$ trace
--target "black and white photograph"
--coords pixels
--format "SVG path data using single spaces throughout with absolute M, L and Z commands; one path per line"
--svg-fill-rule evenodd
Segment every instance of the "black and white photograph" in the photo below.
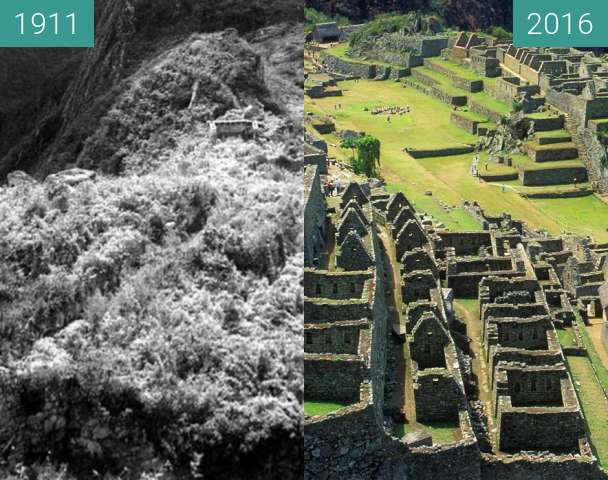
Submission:
M 303 479 L 303 266 L 304 10 L 300 0 L 95 0 L 95 44 L 93 48 L 0 48 L 0 478 L 8 480 L 60 480 Z

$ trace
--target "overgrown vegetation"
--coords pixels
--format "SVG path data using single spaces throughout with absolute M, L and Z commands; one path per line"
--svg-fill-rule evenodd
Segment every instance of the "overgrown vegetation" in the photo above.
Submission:
M 301 341 L 302 331 L 302 189 L 299 165 L 301 150 L 301 104 L 293 108 L 280 100 L 285 89 L 300 89 L 292 72 L 301 55 L 301 27 L 268 33 L 280 39 L 279 60 L 266 59 L 266 70 L 259 52 L 231 32 L 195 36 L 149 63 L 131 77 L 105 115 L 101 127 L 85 145 L 79 164 L 121 174 L 77 182 L 69 172 L 42 183 L 31 181 L 0 190 L 0 424 L 0 477 L 5 478 L 92 478 L 151 479 L 296 478 L 301 467 L 303 381 Z M 245 115 L 263 126 L 255 138 L 218 140 L 210 137 L 208 121 L 226 114 Z
M 363 40 L 373 36 L 379 36 L 385 33 L 392 33 L 397 32 L 409 22 L 409 17 L 406 15 L 391 13 L 379 15 L 369 22 L 364 25 L 365 26 L 353 34 L 350 39 L 350 46 L 356 46 Z
M 370 135 L 366 135 L 359 138 L 356 143 L 357 153 L 356 161 L 353 165 L 356 173 L 364 173 L 368 178 L 377 177 L 379 173 L 380 165 L 380 141 L 376 138 Z
M 508 31 L 503 27 L 499 26 L 490 26 L 486 31 L 486 33 L 494 37 L 498 40 L 507 42 L 508 41 L 512 41 L 513 37 L 512 33 Z
M 340 15 L 331 16 L 324 13 L 313 8 L 309 7 L 305 7 L 304 11 L 305 15 L 305 24 L 304 26 L 306 34 L 312 32 L 312 31 L 317 23 L 321 23 L 336 22 L 340 26 L 349 25 L 350 21 L 347 17 Z

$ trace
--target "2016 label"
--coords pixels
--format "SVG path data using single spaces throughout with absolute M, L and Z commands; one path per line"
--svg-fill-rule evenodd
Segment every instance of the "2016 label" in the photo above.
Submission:
M 608 47 L 608 26 L 606 20 L 608 16 L 608 2 L 603 0 L 540 0 L 513 0 L 513 43 L 516 48 L 523 47 L 557 47 L 561 48 L 578 47 Z
M 555 35 L 559 32 L 560 28 L 567 28 L 567 35 L 572 35 L 572 14 L 568 13 L 561 16 L 562 22 L 560 22 L 560 16 L 553 12 L 547 13 L 544 17 L 544 31 L 539 29 L 543 21 L 543 16 L 537 12 L 533 12 L 528 15 L 528 20 L 532 20 L 533 24 L 532 28 L 528 32 L 529 35 L 541 35 L 546 34 L 551 35 Z M 593 30 L 593 24 L 590 18 L 591 13 L 587 12 L 580 17 L 578 21 L 578 31 L 583 35 L 590 35 Z

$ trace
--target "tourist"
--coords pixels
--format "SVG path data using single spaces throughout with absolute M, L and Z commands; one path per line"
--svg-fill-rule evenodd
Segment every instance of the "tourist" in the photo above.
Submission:
M 337 196 L 339 196 L 341 192 L 341 184 L 339 179 L 336 179 L 335 183 L 335 187 Z

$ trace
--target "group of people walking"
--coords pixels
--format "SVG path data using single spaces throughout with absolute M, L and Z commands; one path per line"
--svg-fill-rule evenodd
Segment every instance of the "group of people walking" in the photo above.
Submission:
M 372 115 L 386 114 L 399 115 L 403 115 L 407 113 L 410 113 L 411 109 L 410 109 L 409 105 L 405 107 L 394 106 L 384 107 L 378 107 L 374 108 L 371 112 Z
M 336 179 L 335 182 L 330 179 L 324 182 L 323 187 L 325 196 L 339 196 L 342 191 L 342 186 L 339 179 Z

